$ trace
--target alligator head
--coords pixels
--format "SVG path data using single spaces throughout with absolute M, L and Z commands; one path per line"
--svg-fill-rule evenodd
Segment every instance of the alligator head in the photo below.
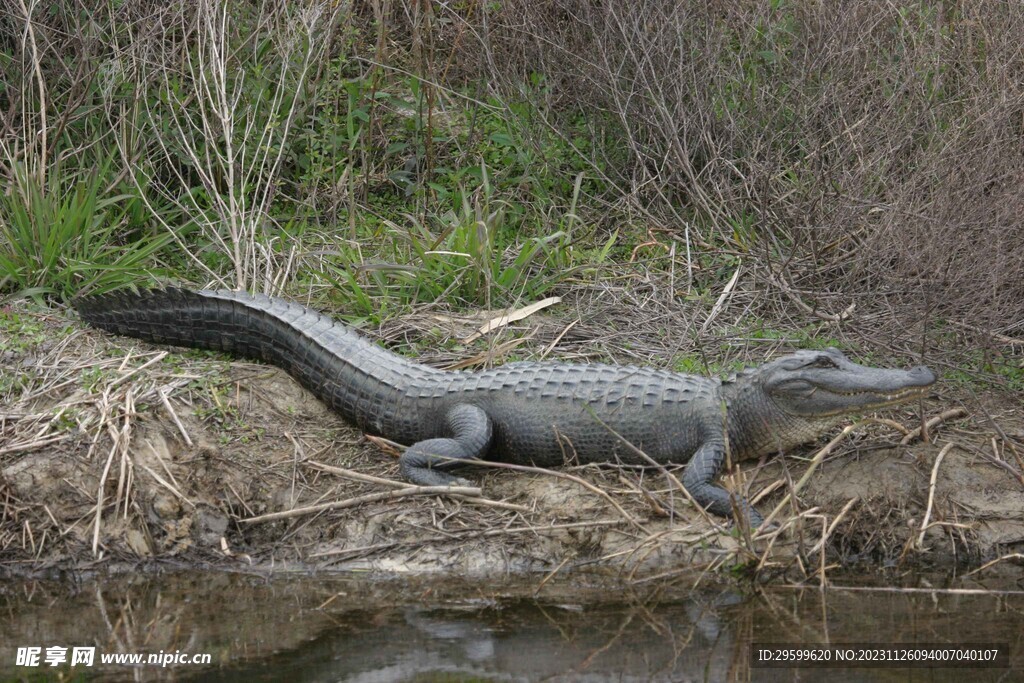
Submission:
M 823 351 L 802 350 L 769 363 L 755 371 L 761 388 L 778 408 L 790 415 L 805 418 L 824 418 L 867 411 L 908 401 L 923 396 L 936 379 L 934 373 L 926 367 L 919 366 L 907 371 L 866 367 L 852 362 L 838 349 L 830 348 Z
M 729 428 L 730 440 L 741 459 L 779 451 L 813 440 L 824 433 L 844 415 L 860 413 L 909 401 L 924 395 L 937 378 L 932 371 L 922 366 L 907 370 L 872 368 L 856 364 L 835 348 L 822 351 L 802 350 L 744 372 L 722 388 L 729 405 Z

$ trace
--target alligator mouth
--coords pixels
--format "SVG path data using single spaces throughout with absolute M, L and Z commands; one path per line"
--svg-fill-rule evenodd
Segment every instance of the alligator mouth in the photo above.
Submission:
M 849 392 L 845 392 L 828 389 L 822 389 L 837 396 L 854 398 L 868 396 L 875 397 L 875 400 L 885 403 L 904 401 L 910 399 L 925 396 L 931 384 L 927 385 L 906 387 L 892 392 L 883 392 L 875 390 L 866 390 Z
M 871 402 L 872 407 L 893 405 L 907 402 L 914 399 L 923 398 L 928 395 L 928 387 L 912 387 L 895 392 L 883 394 L 874 392 L 867 392 L 877 397 L 877 402 Z
M 842 392 L 821 388 L 821 390 L 838 397 L 849 399 L 849 405 L 819 415 L 826 416 L 847 414 L 854 411 L 871 410 L 905 403 L 915 399 L 927 397 L 930 384 L 928 385 L 907 387 L 890 392 L 882 392 L 874 390 L 868 390 L 852 392 Z

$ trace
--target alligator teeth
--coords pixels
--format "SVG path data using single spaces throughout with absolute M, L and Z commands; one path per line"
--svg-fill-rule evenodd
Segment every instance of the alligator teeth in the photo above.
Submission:
M 853 397 L 869 395 L 875 395 L 887 401 L 898 400 L 909 396 L 913 396 L 925 393 L 926 387 L 913 387 L 895 393 L 887 394 L 883 394 L 870 390 L 851 392 L 829 391 L 832 393 L 840 396 Z

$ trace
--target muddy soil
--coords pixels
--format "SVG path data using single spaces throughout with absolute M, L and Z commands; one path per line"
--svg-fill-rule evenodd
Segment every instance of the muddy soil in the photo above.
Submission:
M 748 572 L 768 580 L 785 574 L 815 580 L 838 566 L 915 568 L 951 565 L 966 572 L 997 561 L 984 572 L 1013 571 L 1024 549 L 1024 482 L 1020 477 L 1024 419 L 1015 403 L 995 394 L 966 401 L 943 384 L 924 408 L 928 417 L 963 404 L 968 414 L 930 429 L 933 443 L 899 444 L 902 434 L 891 425 L 867 424 L 837 446 L 775 519 L 781 526 L 755 537 L 694 510 L 667 473 L 612 466 L 563 467 L 555 473 L 476 467 L 462 471 L 483 490 L 479 497 L 389 495 L 399 489 L 382 482 L 353 479 L 364 474 L 398 482 L 396 451 L 348 426 L 285 373 L 268 366 L 150 345 L 79 328 L 69 316 L 26 314 L 49 332 L 45 341 L 20 348 L 11 343 L 0 359 L 9 404 L 0 410 L 0 566 L 7 575 L 156 565 L 442 573 L 469 576 L 565 572 L 587 568 L 638 581 L 683 571 Z M 785 457 L 747 465 L 725 482 L 746 492 L 766 514 L 795 486 L 822 442 Z M 919 423 L 912 409 L 884 416 L 911 429 Z

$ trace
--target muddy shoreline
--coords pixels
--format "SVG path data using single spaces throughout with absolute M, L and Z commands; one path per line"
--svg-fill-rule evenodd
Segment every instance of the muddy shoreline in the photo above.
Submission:
M 385 443 L 369 440 L 341 420 L 284 373 L 272 367 L 149 345 L 84 330 L 57 315 L 37 317 L 54 332 L 52 340 L 4 355 L 4 371 L 20 383 L 0 422 L 0 476 L 5 498 L 0 572 L 9 576 L 173 566 L 233 569 L 289 569 L 480 577 L 509 575 L 552 576 L 596 569 L 631 584 L 687 571 L 816 582 L 837 568 L 999 570 L 1014 566 L 1024 545 L 1024 486 L 1015 476 L 1015 439 L 1024 433 L 1024 422 L 1015 407 L 996 394 L 965 399 L 946 386 L 925 407 L 926 418 L 961 405 L 967 413 L 932 428 L 932 443 L 901 444 L 900 424 L 911 430 L 918 422 L 912 409 L 885 414 L 891 424 L 867 424 L 838 443 L 776 519 L 782 528 L 756 537 L 698 513 L 679 491 L 670 473 L 615 466 L 564 467 L 554 473 L 471 467 L 463 475 L 481 485 L 479 497 L 395 495 L 399 485 L 365 478 L 397 481 L 396 453 Z M 750 496 L 765 514 L 774 508 L 802 477 L 809 460 L 839 429 L 820 443 L 786 457 L 750 464 L 726 480 Z M 285 514 L 284 519 L 257 521 L 272 514 Z

